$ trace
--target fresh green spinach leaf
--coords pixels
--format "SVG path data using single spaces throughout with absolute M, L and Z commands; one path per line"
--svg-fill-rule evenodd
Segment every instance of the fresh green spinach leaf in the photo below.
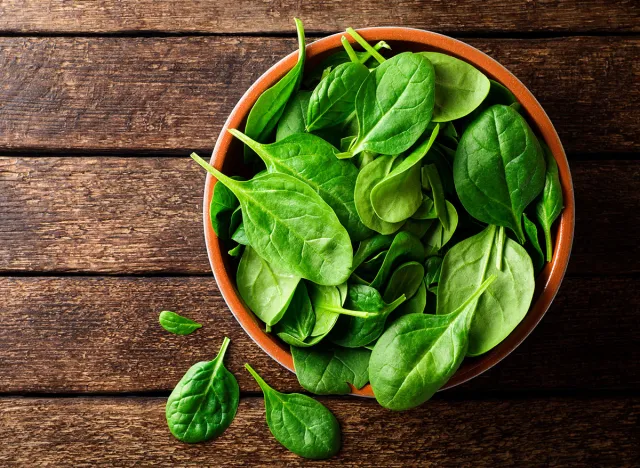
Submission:
M 192 320 L 171 311 L 162 311 L 159 315 L 159 324 L 167 331 L 177 335 L 187 335 L 202 327 L 202 325 Z
M 286 394 L 278 392 L 268 385 L 249 365 L 244 365 L 260 386 L 264 395 L 266 419 L 269 429 L 278 442 L 292 452 L 302 457 L 312 459 L 324 459 L 332 457 L 339 451 L 341 443 L 341 435 L 339 423 L 335 417 L 325 406 L 308 396 L 296 393 Z
M 298 285 L 282 319 L 274 326 L 273 330 L 279 338 L 289 344 L 302 342 L 310 336 L 315 324 L 315 316 L 305 283 L 302 280 Z
M 250 138 L 262 143 L 267 143 L 279 120 L 282 115 L 291 95 L 297 91 L 301 82 L 305 59 L 305 44 L 304 29 L 300 19 L 294 18 L 297 30 L 299 47 L 298 60 L 295 66 L 281 79 L 273 86 L 260 95 L 248 115 L 244 133 Z M 250 147 L 245 147 L 245 163 L 253 165 L 255 156 Z
M 498 241 L 500 228 L 490 225 L 482 232 L 453 246 L 444 257 L 438 289 L 437 314 L 446 315 L 457 309 L 471 293 L 490 276 L 496 276 L 496 280 L 472 308 L 474 313 L 469 336 L 468 355 L 475 356 L 485 353 L 497 345 L 508 336 L 526 315 L 532 300 L 535 284 L 532 262 L 525 249 L 516 242 L 502 235 L 504 241 L 501 249 Z M 502 268 L 496 268 L 499 262 Z M 503 257 L 498 262 L 498 256 Z
M 545 262 L 545 258 L 539 242 L 537 225 L 527 217 L 526 213 L 523 213 L 524 230 L 528 241 L 524 246 L 532 261 L 535 273 L 538 273 L 543 267 Z
M 189 443 L 202 442 L 219 436 L 229 427 L 235 416 L 239 402 L 239 387 L 236 379 L 224 366 L 223 361 L 230 339 L 225 337 L 217 357 L 211 361 L 197 363 L 191 367 L 176 386 L 169 397 L 166 406 L 166 418 L 170 431 L 177 439 Z
M 427 287 L 428 291 L 433 293 L 437 295 L 437 288 L 440 281 L 441 271 L 442 267 L 443 257 L 437 256 L 430 256 L 425 263 L 425 277 L 424 281 Z
M 329 205 L 309 186 L 295 177 L 279 173 L 266 174 L 245 182 L 236 181 L 226 176 L 211 166 L 194 153 L 191 157 L 231 190 L 239 198 L 242 209 L 244 227 L 250 244 L 260 257 L 292 275 L 299 276 L 324 285 L 335 285 L 345 282 L 351 274 L 353 252 L 349 235 Z
M 276 264 L 271 264 L 263 259 L 252 247 L 246 246 L 237 269 L 236 279 L 237 287 L 241 297 L 260 320 L 270 326 L 275 325 L 284 315 L 293 297 L 301 278 L 284 271 Z
M 545 237 L 546 253 L 546 258 L 547 262 L 551 262 L 553 247 L 552 248 L 551 227 L 560 214 L 563 208 L 563 199 L 562 188 L 560 183 L 557 163 L 550 151 L 545 144 L 544 149 L 546 164 L 546 170 L 544 188 L 540 198 L 536 205 L 536 213 Z
M 291 351 L 298 381 L 303 388 L 315 394 L 322 395 L 345 394 L 351 393 L 350 383 L 357 389 L 362 388 L 369 380 L 368 372 L 369 360 L 371 352 L 366 349 L 351 349 L 336 347 L 321 346 L 311 349 L 292 346 Z
M 458 119 L 467 115 L 479 106 L 488 95 L 490 88 L 490 81 L 484 74 L 471 65 L 457 58 L 445 54 L 434 52 L 420 52 L 432 63 L 435 73 L 435 104 L 433 118 L 433 122 L 446 122 Z
M 439 125 L 436 125 L 429 138 L 425 140 L 404 159 L 387 175 L 372 188 L 370 197 L 373 208 L 378 217 L 388 223 L 399 223 L 410 217 L 419 209 L 422 202 L 421 179 L 420 162 L 428 152 L 436 138 L 439 130 Z
M 232 214 L 239 206 L 239 201 L 229 189 L 222 184 L 216 183 L 214 189 L 210 206 L 210 220 L 216 236 L 222 240 L 229 240 L 231 219 Z
M 475 310 L 472 306 L 496 278 L 491 277 L 486 280 L 454 310 L 448 315 L 411 314 L 399 318 L 385 331 L 376 344 L 371 355 L 369 372 L 372 389 L 377 400 L 383 407 L 394 410 L 406 410 L 420 405 L 430 398 L 438 389 L 444 385 L 455 372 L 463 360 L 467 348 L 470 323 Z
M 353 240 L 360 240 L 368 237 L 373 233 L 361 221 L 354 202 L 354 192 L 358 172 L 354 165 L 349 162 L 336 159 L 336 148 L 315 135 L 309 134 L 295 134 L 273 144 L 263 145 L 248 138 L 239 131 L 232 129 L 231 133 L 246 144 L 256 152 L 264 162 L 269 172 L 286 174 L 294 177 L 305 183 L 322 197 L 325 202 L 331 207 Z
M 428 164 L 422 168 L 422 173 L 428 183 L 433 196 L 433 201 L 436 215 L 445 230 L 449 230 L 450 226 L 444 191 L 437 169 L 435 164 Z M 424 187 L 425 182 L 421 183 Z
M 440 221 L 432 224 L 427 232 L 422 239 L 425 249 L 425 254 L 428 256 L 436 255 L 451 238 L 457 228 L 458 222 L 458 216 L 457 211 L 453 205 L 448 201 L 446 201 L 446 205 L 448 214 L 449 227 L 447 230 Z
M 404 296 L 409 299 L 413 297 L 420 285 L 423 281 L 425 272 L 423 267 L 419 262 L 412 261 L 400 265 L 392 274 L 385 288 L 383 296 L 384 301 L 389 302 L 395 301 L 398 298 Z
M 356 97 L 356 111 L 358 122 L 358 136 L 350 150 L 353 155 L 366 150 L 385 155 L 399 154 L 410 148 L 424 132 L 431 119 L 434 105 L 435 83 L 435 76 L 432 64 L 422 55 L 406 52 L 397 55 L 378 66 L 361 85 Z
M 380 269 L 371 283 L 370 286 L 376 289 L 379 289 L 386 284 L 388 279 L 391 274 L 400 264 L 411 261 L 423 262 L 425 255 L 423 245 L 417 237 L 408 232 L 400 231 L 394 238 L 392 243 L 389 248 L 382 265 Z
M 545 163 L 542 149 L 531 129 L 523 117 L 510 107 L 501 105 L 495 105 L 485 111 L 467 128 L 460 141 L 454 162 L 454 181 L 458 195 L 465 209 L 475 218 L 486 223 L 510 228 L 523 244 L 524 238 L 521 219 L 523 211 L 543 189 L 545 176 Z
M 341 64 L 331 71 L 327 77 L 322 80 L 314 90 L 310 98 L 306 120 L 307 124 L 306 129 L 310 132 L 337 125 L 344 122 L 355 110 L 355 101 L 356 95 L 362 83 L 369 75 L 369 69 L 364 65 L 358 62 Z
M 301 90 L 292 97 L 288 102 L 278 123 L 276 133 L 276 141 L 280 141 L 293 134 L 302 133 L 306 132 L 306 118 L 311 92 L 307 91 Z

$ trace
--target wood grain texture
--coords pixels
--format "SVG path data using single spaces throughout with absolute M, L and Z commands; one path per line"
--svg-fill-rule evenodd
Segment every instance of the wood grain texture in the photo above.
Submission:
M 0 393 L 23 392 L 122 392 L 169 391 L 193 363 L 214 357 L 225 335 L 232 339 L 226 361 L 227 367 L 237 375 L 242 391 L 258 391 L 258 387 L 242 367 L 247 361 L 265 373 L 264 377 L 281 389 L 300 390 L 294 375 L 277 364 L 252 342 L 236 322 L 220 296 L 213 278 L 168 278 L 56 277 L 0 278 L 0 302 L 3 306 L 0 333 L 0 370 Z M 514 353 L 487 373 L 452 391 L 468 396 L 485 393 L 548 390 L 640 390 L 640 349 L 633 344 L 637 341 L 637 312 L 640 308 L 640 278 L 567 278 L 550 310 L 537 328 Z M 202 323 L 204 327 L 189 336 L 175 336 L 163 330 L 157 323 L 158 313 L 167 308 Z
M 7 466 L 275 466 L 369 466 L 390 467 L 425 466 L 467 466 L 482 467 L 509 466 L 614 466 L 618 468 L 636 466 L 640 455 L 638 427 L 640 414 L 640 400 L 636 398 L 620 399 L 542 399 L 456 402 L 432 401 L 417 409 L 406 412 L 390 412 L 379 407 L 374 401 L 351 398 L 321 399 L 334 413 L 342 425 L 342 451 L 332 459 L 311 463 L 287 451 L 272 437 L 265 423 L 262 397 L 242 398 L 236 419 L 220 438 L 206 443 L 188 445 L 173 439 L 166 427 L 164 413 L 165 399 L 147 398 L 0 399 L 0 436 L 3 442 L 0 452 L 0 460 Z
M 172 151 L 183 154 L 193 149 L 211 150 L 222 125 L 235 104 L 252 82 L 281 57 L 295 49 L 295 38 L 229 37 L 132 38 L 128 37 L 70 38 L 66 37 L 0 37 L 0 68 L 4 71 L 0 87 L 0 149 L 134 151 Z M 507 67 L 527 85 L 545 108 L 556 126 L 567 151 L 583 153 L 630 152 L 639 150 L 637 108 L 640 101 L 640 62 L 635 60 L 639 52 L 640 39 L 636 37 L 573 37 L 544 39 L 468 39 L 469 43 L 487 53 Z
M 210 270 L 204 243 L 201 210 L 204 172 L 188 158 L 42 157 L 0 158 L 0 272 L 77 272 L 115 274 L 175 273 L 188 274 L 208 274 Z M 572 166 L 577 208 L 577 226 L 569 273 L 592 274 L 624 274 L 640 272 L 640 249 L 630 232 L 640 232 L 640 219 L 637 215 L 640 198 L 637 183 L 640 177 L 640 161 L 575 161 Z M 615 228 L 623 218 L 626 229 Z
M 291 0 L 185 0 L 105 0 L 100 2 L 51 0 L 45 6 L 37 0 L 5 0 L 0 5 L 0 31 L 25 32 L 129 32 L 142 31 L 223 33 L 292 32 L 292 16 L 300 17 L 310 32 L 330 32 L 344 29 L 348 26 L 394 26 L 401 25 L 438 31 L 473 32 L 495 31 L 506 32 L 541 31 L 640 31 L 637 5 L 631 0 L 569 0 L 560 2 L 548 0 L 536 1 L 516 0 L 509 2 L 494 0 L 483 1 L 481 10 L 472 0 L 449 2 L 441 0 L 428 1 L 408 0 L 394 2 L 393 8 L 384 8 L 380 1 L 366 0 L 351 4 L 346 9 L 343 2 L 332 0 L 320 2 L 302 2 Z

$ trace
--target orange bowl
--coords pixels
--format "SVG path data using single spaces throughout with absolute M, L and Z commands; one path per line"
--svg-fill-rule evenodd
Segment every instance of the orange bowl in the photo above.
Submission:
M 528 336 L 545 314 L 558 291 L 568 265 L 573 238 L 575 220 L 574 195 L 569 165 L 562 145 L 553 125 L 540 104 L 528 89 L 512 74 L 500 64 L 476 48 L 455 39 L 428 31 L 398 27 L 379 27 L 362 29 L 358 31 L 371 44 L 383 39 L 390 44 L 394 53 L 402 51 L 433 51 L 442 52 L 466 61 L 506 87 L 517 97 L 534 130 L 548 145 L 558 165 L 565 206 L 560 218 L 556 223 L 554 257 L 536 278 L 536 289 L 531 308 L 523 320 L 505 340 L 486 354 L 473 358 L 466 358 L 460 368 L 442 389 L 447 389 L 467 381 L 492 367 L 508 355 Z M 240 297 L 235 284 L 235 275 L 229 267 L 229 258 L 214 232 L 209 219 L 209 207 L 216 181 L 211 175 L 207 175 L 204 195 L 203 218 L 206 243 L 209 258 L 217 284 L 229 308 L 245 331 L 263 350 L 281 365 L 294 372 L 293 360 L 287 345 L 264 331 L 261 324 Z M 295 51 L 276 63 L 251 86 L 232 111 L 221 131 L 211 158 L 211 165 L 225 173 L 235 174 L 242 172 L 242 145 L 226 131 L 230 128 L 243 128 L 247 116 L 258 97 L 288 72 L 296 64 L 298 52 Z M 342 49 L 340 33 L 320 39 L 306 47 L 307 60 L 306 65 L 307 71 L 329 54 Z M 373 393 L 369 384 L 360 390 L 353 388 L 353 394 L 372 397 Z

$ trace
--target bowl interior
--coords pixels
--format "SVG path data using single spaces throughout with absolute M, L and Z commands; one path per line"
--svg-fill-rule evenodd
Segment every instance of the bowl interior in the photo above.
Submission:
M 513 93 L 521 104 L 528 121 L 536 133 L 549 147 L 558 164 L 565 204 L 565 208 L 555 226 L 554 258 L 544 268 L 536 279 L 536 289 L 531 308 L 525 318 L 503 342 L 484 355 L 466 359 L 456 373 L 442 389 L 450 388 L 466 381 L 487 370 L 505 357 L 520 344 L 539 322 L 557 293 L 568 263 L 573 236 L 574 222 L 574 209 L 573 188 L 567 159 L 558 136 L 551 122 L 537 100 L 519 80 L 497 62 L 475 48 L 451 38 L 430 32 L 406 28 L 369 28 L 358 31 L 370 42 L 387 41 L 395 53 L 406 51 L 433 51 L 446 53 L 471 63 L 489 77 L 501 83 Z M 215 235 L 209 221 L 209 207 L 215 182 L 211 176 L 207 176 L 203 209 L 206 244 L 213 271 L 222 294 L 237 320 L 254 341 L 273 358 L 288 369 L 294 371 L 292 358 L 287 345 L 264 331 L 263 326 L 240 298 L 235 285 L 235 274 L 228 254 Z M 222 129 L 211 159 L 212 164 L 226 174 L 250 176 L 243 164 L 243 146 L 227 132 L 228 128 L 243 128 L 249 111 L 260 94 L 274 84 L 292 67 L 297 59 L 297 52 L 293 52 L 271 68 L 249 89 L 236 106 Z M 341 33 L 321 39 L 307 46 L 307 59 L 305 70 L 310 70 L 328 55 L 342 49 L 340 42 Z M 371 389 L 369 384 L 362 389 L 353 389 L 354 395 L 373 396 Z

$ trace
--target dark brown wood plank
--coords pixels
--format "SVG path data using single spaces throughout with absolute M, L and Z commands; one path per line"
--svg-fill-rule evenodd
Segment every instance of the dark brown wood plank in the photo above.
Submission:
M 201 208 L 204 172 L 188 158 L 48 157 L 0 158 L 0 272 L 74 272 L 120 274 L 164 273 L 205 274 L 210 272 L 203 235 Z M 577 209 L 577 227 L 569 272 L 583 274 L 626 274 L 640 271 L 640 250 L 631 232 L 640 232 L 640 219 L 637 215 L 640 198 L 637 183 L 640 178 L 640 161 L 577 161 L 572 163 Z M 625 229 L 618 229 L 620 220 L 624 220 Z
M 639 31 L 639 19 L 637 7 L 632 0 L 544 1 L 533 2 L 522 0 L 507 2 L 491 0 L 484 1 L 480 10 L 472 0 L 449 2 L 439 0 L 431 1 L 407 0 L 394 4 L 393 8 L 383 8 L 379 1 L 365 0 L 350 4 L 348 8 L 338 0 L 315 2 L 251 0 L 202 0 L 172 1 L 137 0 L 86 2 L 49 1 L 45 7 L 36 0 L 5 0 L 0 6 L 0 31 L 25 32 L 121 32 L 142 31 L 223 33 L 292 32 L 292 16 L 303 18 L 307 30 L 327 32 L 343 30 L 348 26 L 405 26 L 431 29 L 437 31 L 490 31 L 511 32 L 536 31 Z
M 264 371 L 264 377 L 282 389 L 300 390 L 295 376 L 277 364 L 252 342 L 236 322 L 219 295 L 214 279 L 196 277 L 176 278 L 49 277 L 17 278 L 0 277 L 0 301 L 2 305 L 2 326 L 0 330 L 0 392 L 117 392 L 170 391 L 191 364 L 214 357 L 224 336 L 232 338 L 226 365 L 237 375 L 242 391 L 258 391 L 258 387 L 242 367 L 246 361 Z M 637 346 L 637 312 L 640 308 L 640 278 L 567 278 L 550 310 L 533 334 L 510 356 L 486 374 L 454 390 L 467 396 L 485 393 L 573 389 L 577 391 L 606 389 L 628 391 L 640 389 L 640 350 Z M 170 335 L 157 324 L 158 313 L 164 309 L 175 310 L 203 324 L 203 328 L 186 337 Z
M 4 70 L 0 90 L 0 149 L 68 150 L 169 150 L 185 154 L 193 148 L 211 149 L 221 127 L 232 108 L 253 81 L 281 57 L 295 49 L 295 38 L 225 37 L 132 38 L 128 37 L 103 37 L 81 38 L 55 37 L 36 38 L 0 37 L 0 69 Z M 640 41 L 637 37 L 575 37 L 543 39 L 468 39 L 470 43 L 492 56 L 514 72 L 536 95 L 554 122 L 568 152 L 589 153 L 639 151 L 637 108 L 640 101 L 640 89 L 636 84 L 640 75 L 640 63 L 637 59 Z
M 535 399 L 502 401 L 430 402 L 418 409 L 407 412 L 390 412 L 365 399 L 327 399 L 322 400 L 342 423 L 342 449 L 334 459 L 314 462 L 314 466 L 462 466 L 486 467 L 505 466 L 614 466 L 618 468 L 636 466 L 640 455 L 638 425 L 640 414 L 640 402 L 637 398 L 617 399 Z M 0 458 L 6 466 L 212 466 L 308 466 L 310 462 L 287 451 L 271 435 L 265 423 L 262 397 L 242 398 L 236 418 L 227 431 L 215 441 L 189 445 L 173 439 L 166 426 L 164 411 L 165 399 L 155 398 L 0 399 L 0 435 L 3 441 Z

